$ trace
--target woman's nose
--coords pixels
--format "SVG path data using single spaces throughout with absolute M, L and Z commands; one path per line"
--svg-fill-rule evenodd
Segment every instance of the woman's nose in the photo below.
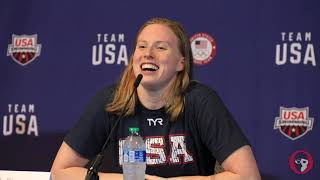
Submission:
M 154 57 L 153 52 L 153 48 L 146 48 L 144 52 L 144 57 L 148 59 L 149 59 Z

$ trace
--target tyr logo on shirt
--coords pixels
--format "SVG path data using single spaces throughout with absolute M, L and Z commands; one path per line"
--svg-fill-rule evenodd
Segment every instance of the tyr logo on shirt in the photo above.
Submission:
M 187 151 L 185 141 L 185 136 L 183 135 L 169 135 L 170 147 L 170 152 L 166 152 L 166 148 L 165 137 L 163 136 L 149 136 L 145 137 L 146 151 L 146 161 L 147 165 L 154 165 L 177 164 L 182 164 L 191 163 L 193 162 L 193 158 L 191 154 Z M 120 139 L 119 142 L 119 164 L 122 165 L 123 157 L 123 146 L 125 139 Z
M 156 126 L 158 122 L 160 125 L 163 125 L 163 119 L 161 118 L 157 118 L 155 119 L 151 118 L 147 118 L 147 120 L 149 124 L 149 126 Z

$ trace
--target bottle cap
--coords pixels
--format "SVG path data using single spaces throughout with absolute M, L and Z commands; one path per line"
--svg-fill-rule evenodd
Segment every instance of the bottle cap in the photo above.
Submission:
M 129 130 L 129 132 L 134 133 L 138 133 L 139 132 L 139 128 L 135 127 L 130 127 Z

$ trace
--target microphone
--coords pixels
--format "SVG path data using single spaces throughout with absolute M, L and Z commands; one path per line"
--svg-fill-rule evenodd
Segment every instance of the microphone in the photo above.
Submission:
M 87 172 L 85 179 L 86 180 L 99 180 L 99 177 L 98 172 L 101 165 L 101 163 L 104 157 L 103 153 L 106 149 L 112 135 L 120 121 L 121 120 L 123 119 L 124 115 L 125 111 L 126 113 L 127 106 L 133 95 L 136 91 L 143 77 L 143 75 L 139 73 L 134 83 L 134 88 L 128 99 L 125 104 L 123 109 L 122 109 L 121 113 L 118 117 L 107 138 L 99 154 L 97 155 L 92 164 L 88 169 Z
M 143 77 L 143 75 L 142 74 L 138 74 L 138 75 L 134 83 L 134 88 L 135 88 L 134 92 L 136 89 L 139 85 Z

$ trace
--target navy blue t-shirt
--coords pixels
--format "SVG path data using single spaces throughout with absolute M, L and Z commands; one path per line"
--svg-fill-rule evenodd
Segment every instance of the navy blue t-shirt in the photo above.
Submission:
M 180 115 L 178 120 L 174 122 L 170 121 L 170 117 L 163 108 L 156 110 L 150 110 L 146 108 L 139 102 L 135 110 L 135 115 L 125 118 L 119 123 L 117 128 L 105 153 L 106 157 L 102 165 L 102 171 L 107 172 L 122 173 L 121 163 L 122 161 L 122 147 L 124 140 L 129 134 L 128 127 L 140 127 L 139 134 L 144 138 L 146 145 L 147 166 L 146 173 L 152 175 L 157 175 L 163 177 L 169 177 L 195 175 L 212 175 L 214 172 L 215 161 L 217 160 L 221 163 L 232 153 L 239 148 L 250 144 L 223 103 L 215 91 L 206 86 L 196 82 L 192 82 L 185 94 L 185 111 Z M 112 99 L 114 90 L 114 86 L 110 86 L 97 93 L 81 116 L 80 119 L 67 135 L 64 140 L 68 145 L 85 158 L 90 159 L 94 158 L 100 151 L 113 125 L 118 117 L 111 113 L 105 111 L 105 107 Z

